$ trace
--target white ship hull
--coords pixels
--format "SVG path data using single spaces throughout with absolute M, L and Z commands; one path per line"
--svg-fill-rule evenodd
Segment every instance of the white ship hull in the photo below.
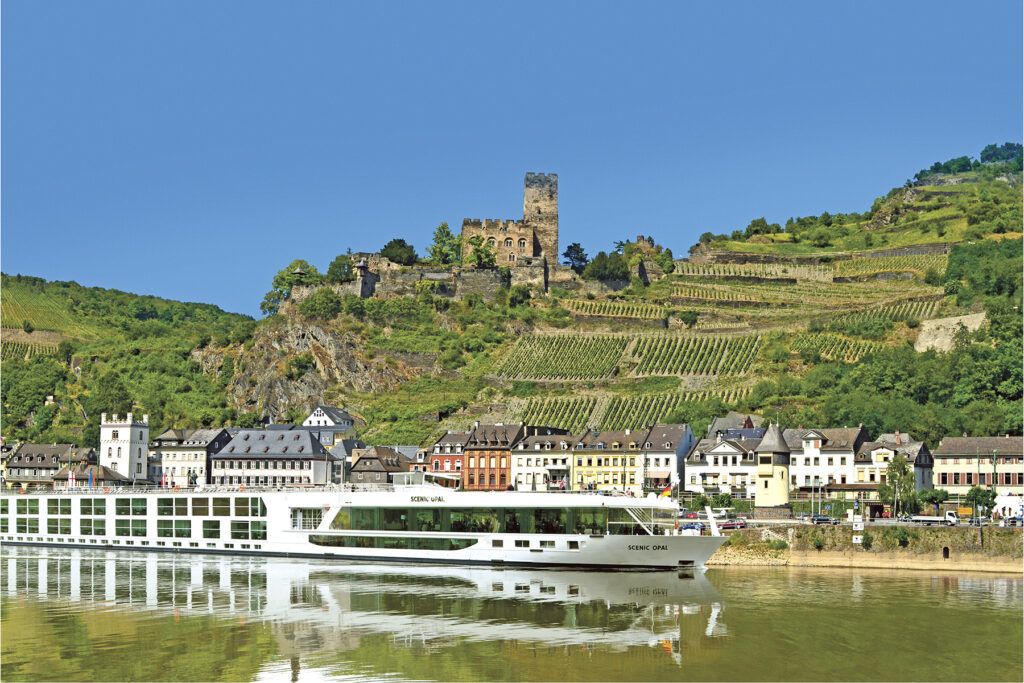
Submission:
M 3 496 L 6 506 L 0 510 L 0 542 L 44 546 L 325 558 L 339 560 L 478 565 L 653 569 L 701 568 L 725 539 L 719 536 L 681 535 L 674 527 L 675 508 L 669 501 L 555 493 L 457 492 L 430 485 L 373 491 L 344 488 L 289 491 L 203 489 L 187 491 L 79 490 Z M 359 511 L 373 521 L 360 526 Z

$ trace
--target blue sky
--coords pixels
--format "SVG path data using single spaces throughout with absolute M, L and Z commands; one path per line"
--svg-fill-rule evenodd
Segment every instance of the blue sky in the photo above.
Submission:
M 463 218 L 521 217 L 524 172 L 559 173 L 561 246 L 579 240 L 591 255 L 620 239 L 648 233 L 680 255 L 705 231 L 729 232 L 760 216 L 782 223 L 789 216 L 866 210 L 873 199 L 935 161 L 978 152 L 986 143 L 1022 140 L 1022 11 L 1020 2 L 730 2 L 358 3 L 350 2 L 6 2 L 2 14 L 2 270 L 218 305 L 254 315 L 274 273 L 298 257 L 323 268 L 344 249 L 376 251 L 391 237 L 404 237 L 422 253 L 439 221 L 458 229 Z

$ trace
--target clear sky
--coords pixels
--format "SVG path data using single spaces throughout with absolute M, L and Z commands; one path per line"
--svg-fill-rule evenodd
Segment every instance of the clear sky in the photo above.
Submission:
M 404 237 L 422 253 L 438 223 L 446 220 L 457 232 L 463 218 L 521 218 L 523 173 L 531 171 L 559 173 L 560 243 L 580 241 L 591 256 L 619 239 L 649 234 L 681 256 L 703 231 L 729 232 L 760 216 L 783 223 L 788 216 L 867 210 L 872 200 L 935 161 L 978 153 L 985 144 L 1022 140 L 1021 2 L 506 2 L 75 2 L 6 0 L 2 7 L 2 270 L 217 305 L 254 315 L 274 273 L 299 257 L 323 269 L 344 250 L 377 251 L 392 237 Z

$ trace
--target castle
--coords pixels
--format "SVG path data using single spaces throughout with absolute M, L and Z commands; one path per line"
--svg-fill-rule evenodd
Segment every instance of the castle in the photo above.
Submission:
M 472 249 L 468 239 L 480 235 L 495 253 L 497 266 L 516 266 L 532 264 L 542 261 L 550 268 L 556 266 L 558 261 L 558 223 L 557 174 L 527 173 L 524 182 L 523 220 L 464 219 L 462 229 L 463 261 L 467 259 Z

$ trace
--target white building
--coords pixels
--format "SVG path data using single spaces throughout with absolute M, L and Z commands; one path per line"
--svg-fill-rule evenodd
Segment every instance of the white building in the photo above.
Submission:
M 321 443 L 306 430 L 271 430 L 248 429 L 239 431 L 221 450 L 211 456 L 212 466 L 211 484 L 265 486 L 320 485 L 343 482 L 345 477 L 345 461 L 326 450 Z
M 231 438 L 228 432 L 221 428 L 211 429 L 169 429 L 154 438 L 151 448 L 152 456 L 150 460 L 151 480 L 167 486 L 188 486 L 193 481 L 203 484 L 210 483 L 211 456 L 216 453 L 228 443 Z
M 149 434 L 148 415 L 144 415 L 141 422 L 134 420 L 134 414 L 130 412 L 121 420 L 117 414 L 109 416 L 105 413 L 101 413 L 99 464 L 132 480 L 147 480 L 149 456 Z
M 527 437 L 516 444 L 511 452 L 511 466 L 510 479 L 518 491 L 544 491 L 570 487 L 571 481 L 569 477 L 573 447 L 578 439 L 568 434 L 542 434 Z
M 676 424 L 672 425 L 653 425 L 642 447 L 644 460 L 644 485 L 648 488 L 661 488 L 670 485 L 674 487 L 680 484 L 685 457 L 695 445 L 695 436 L 688 424 Z
M 819 487 L 851 484 L 856 481 L 855 457 L 862 444 L 870 440 L 867 430 L 862 426 L 854 428 L 806 429 L 786 429 L 783 434 L 790 449 L 790 461 L 789 472 L 791 489 L 808 492 Z
M 724 438 L 720 435 L 713 438 L 701 439 L 686 459 L 683 474 L 682 490 L 709 495 L 728 493 L 736 498 L 753 499 L 755 495 L 757 474 L 755 449 L 760 442 L 765 430 L 761 429 L 755 438 Z

